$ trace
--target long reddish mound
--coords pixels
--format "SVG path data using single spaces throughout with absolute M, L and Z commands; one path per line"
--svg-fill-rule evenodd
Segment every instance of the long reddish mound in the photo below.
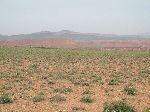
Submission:
M 22 46 L 33 45 L 42 46 L 40 45 L 47 46 L 65 46 L 63 47 L 68 46 L 75 46 L 76 44 L 77 43 L 73 40 L 68 38 L 43 38 L 33 39 L 27 38 L 29 39 L 19 39 L 11 40 L 13 39 L 0 41 L 0 44 L 3 45 L 11 45 Z
M 150 48 L 150 39 L 146 39 L 140 40 L 136 39 L 138 40 L 99 40 L 85 41 L 81 42 L 80 46 L 97 47 L 108 48 Z
M 36 46 L 40 46 L 57 47 L 94 47 L 111 48 L 150 48 L 150 39 L 140 39 L 122 40 L 112 39 L 106 40 L 102 39 L 96 40 L 77 40 L 70 38 L 35 38 L 37 39 L 33 38 L 17 39 L 18 38 L 14 39 L 10 39 L 4 40 L 0 40 L 0 45 L 5 45 L 22 46 L 27 46 L 31 45 Z

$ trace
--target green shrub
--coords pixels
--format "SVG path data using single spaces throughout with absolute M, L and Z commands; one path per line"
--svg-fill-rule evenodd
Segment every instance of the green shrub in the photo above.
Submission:
M 66 101 L 66 98 L 63 96 L 59 94 L 55 95 L 49 98 L 50 103 L 51 102 L 55 102 Z
M 103 112 L 135 112 L 135 109 L 131 106 L 125 102 L 123 101 L 116 101 L 109 103 L 105 103 Z
M 145 112 L 150 112 L 150 107 L 148 108 L 147 108 Z
M 11 103 L 12 101 L 10 97 L 6 95 L 0 95 L 0 104 Z
M 92 99 L 90 95 L 83 95 L 80 100 L 81 102 L 88 103 L 92 103 L 94 101 L 93 97 Z
M 33 69 L 37 69 L 38 65 L 36 64 L 32 64 L 31 67 Z
M 146 77 L 150 76 L 150 70 L 147 68 L 143 68 L 139 73 L 140 76 L 142 77 Z
M 65 93 L 66 94 L 74 91 L 69 87 L 64 88 L 62 89 L 61 93 Z
M 136 94 L 136 90 L 132 85 L 128 85 L 124 87 L 124 92 L 125 92 L 129 95 L 135 95 Z
M 108 85 L 116 85 L 117 81 L 116 79 L 111 79 L 110 81 L 109 79 Z
M 73 90 L 69 87 L 62 87 L 64 88 L 59 88 L 54 90 L 54 92 L 59 92 L 60 93 L 67 94 L 73 92 Z
M 32 97 L 32 101 L 35 102 L 39 102 L 43 100 L 44 100 L 44 96 L 42 95 L 36 95 Z

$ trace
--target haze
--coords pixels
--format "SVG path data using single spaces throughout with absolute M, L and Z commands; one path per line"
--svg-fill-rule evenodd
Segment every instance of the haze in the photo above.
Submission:
M 0 0 L 0 34 L 5 34 L 9 35 L 16 34 L 29 33 L 41 31 L 59 31 L 64 29 L 69 30 L 80 32 L 89 32 L 107 34 L 135 34 L 147 32 L 150 32 L 150 0 Z

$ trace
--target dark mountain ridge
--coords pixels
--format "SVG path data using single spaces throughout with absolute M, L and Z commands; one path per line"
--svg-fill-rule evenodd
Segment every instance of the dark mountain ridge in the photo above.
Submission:
M 11 35 L 10 36 L 4 35 L 0 35 L 0 39 L 24 39 L 28 38 L 32 39 L 41 38 L 69 38 L 77 40 L 92 40 L 107 39 L 105 40 L 109 39 L 107 40 L 114 39 L 119 39 L 123 40 L 126 39 L 124 40 L 129 39 L 150 39 L 150 37 L 149 33 L 144 34 L 132 35 L 124 35 L 110 34 L 106 34 L 90 33 L 84 33 L 76 32 L 67 30 L 64 30 L 56 32 L 47 31 L 43 31 L 29 34 L 25 34 Z

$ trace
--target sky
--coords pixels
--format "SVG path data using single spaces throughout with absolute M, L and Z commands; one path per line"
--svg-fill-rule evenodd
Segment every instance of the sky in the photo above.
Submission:
M 0 0 L 0 34 L 10 35 L 17 34 L 23 34 L 36 32 L 43 31 L 53 31 L 68 30 L 86 33 L 90 33 L 113 34 L 135 34 L 147 32 L 150 32 L 150 0 Z

